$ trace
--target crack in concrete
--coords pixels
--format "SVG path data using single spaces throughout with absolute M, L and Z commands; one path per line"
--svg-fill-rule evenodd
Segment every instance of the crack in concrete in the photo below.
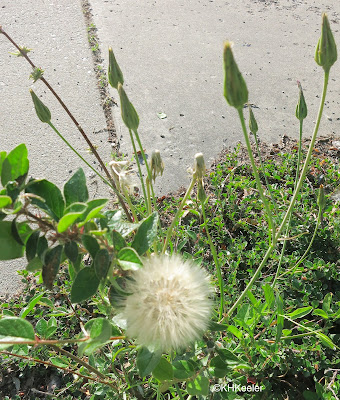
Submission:
M 100 94 L 101 103 L 106 121 L 107 128 L 103 130 L 108 131 L 108 142 L 110 142 L 114 152 L 118 152 L 120 147 L 117 135 L 112 112 L 112 106 L 119 106 L 110 95 L 108 86 L 108 82 L 106 72 L 103 67 L 103 59 L 99 44 L 99 39 L 96 26 L 94 20 L 90 3 L 88 0 L 81 0 L 81 4 L 88 35 L 88 41 L 91 52 L 94 65 L 93 71 L 94 70 L 97 82 L 97 87 Z

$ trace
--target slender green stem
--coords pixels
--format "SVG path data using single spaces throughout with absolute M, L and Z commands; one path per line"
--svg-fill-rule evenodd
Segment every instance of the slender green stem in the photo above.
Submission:
M 131 142 L 133 147 L 135 158 L 137 165 L 141 183 L 142 187 L 143 194 L 145 203 L 147 204 L 148 200 L 147 199 L 147 195 L 144 182 L 143 176 L 139 159 L 135 143 L 133 135 L 131 129 L 129 129 L 129 133 Z
M 157 211 L 157 206 L 156 199 L 153 187 L 152 181 L 152 177 L 148 162 L 147 161 L 143 147 L 137 130 L 134 131 L 137 140 L 142 157 L 145 164 L 150 185 L 152 197 L 152 199 L 155 211 Z
M 316 225 L 314 230 L 313 235 L 309 244 L 306 250 L 299 260 L 298 261 L 293 267 L 289 269 L 279 276 L 280 278 L 290 272 L 295 270 L 302 262 L 306 257 L 315 239 L 321 220 L 322 212 L 323 212 L 321 208 L 319 208 L 318 216 Z
M 83 158 L 80 154 L 64 137 L 57 129 L 53 124 L 52 122 L 48 122 L 48 124 L 57 134 L 66 144 L 87 166 L 94 172 L 108 185 L 113 189 L 115 190 L 109 182 L 94 168 Z
M 312 137 L 306 157 L 299 179 L 288 208 L 284 217 L 279 227 L 277 232 L 277 236 L 280 235 L 293 209 L 304 180 L 306 176 L 308 169 L 313 150 L 320 124 L 324 106 L 327 91 L 329 76 L 329 72 L 325 72 L 324 77 L 324 83 L 322 96 L 319 108 L 317 120 Z
M 299 176 L 301 159 L 302 153 L 301 148 L 302 150 L 302 141 L 303 123 L 303 119 L 300 119 L 299 128 L 299 139 L 298 154 L 298 158 L 297 162 L 295 179 L 294 186 L 294 192 L 296 189 L 297 185 Z M 280 273 L 281 267 L 283 260 L 283 258 L 287 243 L 287 241 L 285 240 L 282 247 L 279 261 L 274 280 L 272 284 L 273 289 L 274 288 Z M 288 237 L 290 228 L 292 213 L 290 213 L 286 229 L 285 236 Z
M 242 293 L 237 300 L 233 305 L 228 312 L 226 316 L 231 316 L 232 314 L 241 302 L 251 288 L 258 277 L 259 276 L 262 269 L 270 256 L 276 245 L 276 242 L 274 241 L 267 250 L 267 251 L 261 263 L 255 272 L 253 276 Z
M 170 240 L 172 233 L 173 229 L 175 226 L 179 218 L 183 208 L 194 186 L 196 182 L 196 178 L 197 177 L 193 176 L 192 180 L 180 204 L 176 214 L 170 226 L 167 231 L 167 233 L 162 252 L 164 254 L 166 250 Z
M 179 397 L 180 400 L 184 400 L 183 396 L 182 395 L 181 391 L 177 383 L 174 383 L 175 388 L 177 393 L 178 393 Z
M 222 273 L 215 246 L 214 245 L 212 241 L 212 239 L 209 232 L 208 223 L 206 216 L 204 203 L 205 202 L 201 201 L 202 212 L 204 223 L 206 233 L 215 265 L 216 265 L 216 270 L 219 284 L 220 292 L 220 315 L 219 319 L 222 319 L 222 315 L 223 317 L 225 303 L 224 298 L 224 284 L 222 276 Z
M 147 204 L 148 214 L 151 214 L 152 210 L 151 205 L 151 184 L 148 176 L 146 180 L 147 194 L 148 195 Z
M 122 186 L 122 190 L 124 194 L 126 202 L 127 202 L 133 216 L 134 222 L 138 222 L 138 218 L 136 212 L 135 213 L 135 208 L 132 203 L 130 198 L 129 194 L 123 185 L 120 186 Z
M 262 269 L 275 247 L 278 240 L 287 221 L 288 220 L 293 209 L 303 182 L 307 173 L 308 168 L 313 150 L 318 131 L 320 124 L 324 106 L 327 90 L 329 76 L 329 72 L 325 72 L 324 79 L 324 83 L 322 96 L 319 108 L 317 120 L 312 137 L 308 151 L 300 177 L 294 192 L 288 208 L 284 217 L 280 225 L 277 230 L 272 242 L 259 266 L 247 286 L 237 300 L 230 309 L 227 314 L 227 316 L 231 316 L 232 314 L 251 288 L 255 281 L 259 275 Z M 239 110 L 240 117 L 242 125 L 245 132 L 245 127 L 244 120 L 242 116 L 242 110 Z
M 259 176 L 258 172 L 253 155 L 246 127 L 242 108 L 238 108 L 238 112 L 243 131 L 246 144 L 248 153 L 252 167 L 254 176 L 256 181 L 257 188 L 259 191 L 260 196 L 265 208 L 269 226 L 269 242 L 271 243 L 274 237 L 275 233 L 275 226 L 272 214 L 268 203 L 263 191 L 262 185 Z
M 259 147 L 257 135 L 256 133 L 253 133 L 255 141 L 256 148 L 258 155 L 260 163 L 261 168 L 263 173 L 266 184 L 267 189 L 270 195 L 275 211 L 276 215 L 278 215 L 278 211 L 276 206 L 276 202 L 273 196 L 272 190 L 267 178 L 267 175 L 265 174 L 265 170 Z

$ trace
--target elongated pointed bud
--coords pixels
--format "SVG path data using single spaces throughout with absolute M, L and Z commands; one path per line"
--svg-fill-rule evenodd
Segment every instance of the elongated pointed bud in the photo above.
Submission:
M 130 101 L 129 100 L 123 87 L 119 82 L 118 85 L 118 92 L 120 97 L 121 111 L 122 118 L 124 123 L 127 127 L 129 129 L 136 131 L 139 125 L 139 118 L 137 113 L 134 107 Z
M 321 210 L 324 210 L 326 205 L 326 198 L 325 196 L 323 184 L 321 184 L 319 188 L 317 202 L 318 205 Z
M 322 16 L 322 24 L 321 35 L 319 39 L 316 47 L 315 56 L 315 60 L 318 64 L 324 68 L 325 72 L 329 72 L 330 69 L 337 59 L 337 49 L 336 45 L 329 23 L 328 19 L 327 14 L 323 13 Z
M 296 108 L 296 117 L 301 121 L 307 117 L 307 107 L 303 93 L 302 87 L 300 82 L 299 81 L 297 82 L 299 89 L 299 99 Z
M 152 178 L 155 182 L 155 180 L 158 175 L 162 175 L 164 170 L 164 164 L 161 157 L 159 150 L 156 150 L 152 152 L 150 167 Z
M 230 42 L 226 42 L 224 46 L 224 54 L 223 54 L 225 77 L 224 78 L 224 96 L 227 100 L 228 104 L 238 109 L 242 108 L 244 104 L 248 102 L 248 90 L 245 81 L 242 76 L 234 59 L 234 58 Z
M 249 110 L 249 127 L 252 134 L 256 135 L 258 131 L 258 127 L 257 122 L 255 118 L 254 114 L 250 106 L 248 106 Z
M 110 46 L 109 51 L 109 59 L 108 76 L 108 80 L 110 85 L 116 89 L 118 89 L 118 83 L 123 84 L 124 83 L 123 74 L 117 62 L 112 49 Z
M 49 123 L 51 119 L 51 115 L 50 111 L 42 102 L 34 92 L 31 88 L 30 91 L 37 115 L 40 120 L 45 123 Z

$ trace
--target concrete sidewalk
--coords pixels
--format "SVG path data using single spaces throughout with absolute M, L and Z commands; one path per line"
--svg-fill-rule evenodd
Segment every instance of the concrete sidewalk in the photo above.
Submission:
M 186 170 L 193 162 L 194 153 L 202 151 L 207 162 L 211 160 L 226 146 L 232 146 L 242 138 L 239 121 L 235 110 L 228 106 L 223 96 L 223 41 L 228 40 L 234 41 L 234 54 L 247 83 L 250 95 L 249 100 L 254 106 L 254 112 L 259 124 L 259 135 L 264 141 L 278 142 L 284 133 L 298 138 L 298 122 L 294 115 L 298 97 L 297 80 L 301 80 L 309 110 L 309 116 L 305 124 L 305 133 L 310 136 L 319 103 L 323 80 L 323 70 L 314 62 L 314 51 L 320 32 L 322 10 L 328 13 L 335 38 L 340 46 L 339 20 L 340 14 L 340 3 L 336 0 L 319 1 L 307 0 L 246 0 L 241 2 L 220 0 L 201 1 L 197 0 L 158 0 L 154 1 L 106 0 L 90 0 L 103 54 L 108 60 L 108 46 L 112 47 L 125 78 L 124 86 L 140 117 L 140 135 L 149 155 L 155 147 L 160 150 L 165 162 L 165 169 L 161 185 L 161 192 L 167 192 L 189 182 Z M 340 124 L 339 97 L 340 85 L 334 80 L 340 74 L 340 61 L 331 70 L 330 90 L 321 127 L 320 134 L 339 132 Z M 126 129 L 121 122 L 118 108 L 116 108 L 116 129 L 119 135 L 122 151 L 131 154 L 132 150 Z M 160 120 L 156 115 L 161 111 L 168 117 Z M 116 99 L 118 93 L 112 92 Z
M 97 88 L 92 57 L 87 38 L 87 32 L 80 0 L 60 0 L 56 1 L 38 0 L 34 1 L 26 0 L 15 1 L 9 0 L 2 0 L 0 6 L 0 23 L 19 45 L 34 49 L 29 55 L 34 63 L 45 70 L 45 77 L 71 110 L 88 135 L 98 147 L 98 151 L 106 162 L 109 158 L 111 148 L 107 140 L 106 123 Z M 45 178 L 60 186 L 81 166 L 84 170 L 88 179 L 91 196 L 109 197 L 109 192 L 88 167 L 84 165 L 49 127 L 39 121 L 35 113 L 29 90 L 30 86 L 50 109 L 52 116 L 52 121 L 59 130 L 85 159 L 96 167 L 94 156 L 88 153 L 87 145 L 72 122 L 42 82 L 33 83 L 29 78 L 31 67 L 22 57 L 18 57 L 8 54 L 16 50 L 4 36 L 0 35 L 0 113 L 1 117 L 0 136 L 0 149 L 8 152 L 23 141 L 28 149 L 30 164 L 30 175 L 39 178 Z M 26 265 L 25 260 L 18 260 L 7 262 L 0 262 L 1 277 L 0 282 L 0 294 L 13 293 L 19 288 L 20 277 L 14 272 Z

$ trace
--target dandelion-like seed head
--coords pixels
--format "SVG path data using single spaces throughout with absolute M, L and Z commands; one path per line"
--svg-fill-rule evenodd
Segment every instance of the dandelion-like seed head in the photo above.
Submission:
M 212 291 L 207 275 L 202 269 L 190 261 L 185 261 L 176 255 L 170 256 L 151 256 L 144 264 L 143 268 L 133 273 L 133 279 L 127 283 L 127 292 L 132 294 L 126 298 L 122 314 L 127 323 L 127 336 L 136 339 L 138 343 L 149 348 L 158 348 L 163 351 L 184 348 L 200 337 L 208 327 L 212 305 L 212 301 L 209 297 Z
M 128 192 L 130 195 L 133 194 L 134 190 L 137 186 L 134 181 L 133 177 L 134 171 L 129 168 L 129 161 L 112 161 L 108 164 L 110 165 L 115 183 L 118 189 L 122 189 Z

